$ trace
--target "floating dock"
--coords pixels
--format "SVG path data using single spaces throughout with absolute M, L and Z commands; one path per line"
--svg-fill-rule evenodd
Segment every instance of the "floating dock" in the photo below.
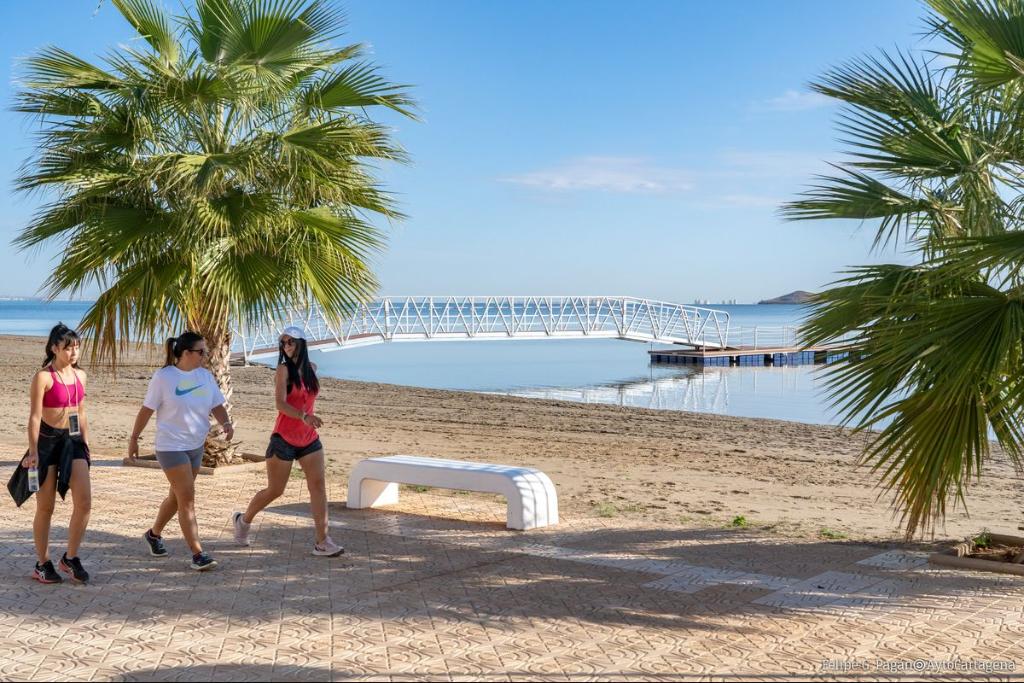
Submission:
M 649 351 L 651 364 L 695 364 L 707 366 L 759 366 L 821 364 L 844 360 L 848 354 L 831 345 L 804 348 L 792 346 L 774 347 L 729 347 L 722 349 L 658 349 Z

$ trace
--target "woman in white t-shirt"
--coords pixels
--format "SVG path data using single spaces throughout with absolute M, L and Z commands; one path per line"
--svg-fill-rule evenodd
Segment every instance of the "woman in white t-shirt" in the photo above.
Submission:
M 199 471 L 209 426 L 210 412 L 222 424 L 226 440 L 233 438 L 233 429 L 224 405 L 225 400 L 212 374 L 201 366 L 206 350 L 204 338 L 195 332 L 187 332 L 166 342 L 166 364 L 152 376 L 142 407 L 138 413 L 129 443 L 129 459 L 138 458 L 140 436 L 155 411 L 157 418 L 155 445 L 156 457 L 170 484 L 170 493 L 161 504 L 154 525 L 143 534 L 152 556 L 162 557 L 168 555 L 160 533 L 176 512 L 185 539 L 192 553 L 191 567 L 199 572 L 215 568 L 217 562 L 201 549 L 194 506 L 195 489 L 194 480 Z

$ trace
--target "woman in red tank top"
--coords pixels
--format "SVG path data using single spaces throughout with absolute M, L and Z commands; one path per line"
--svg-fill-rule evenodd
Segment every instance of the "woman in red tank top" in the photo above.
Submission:
M 249 546 L 248 532 L 255 516 L 274 500 L 283 494 L 289 479 L 293 462 L 298 461 L 305 477 L 310 496 L 311 510 L 315 528 L 315 540 L 312 550 L 312 555 L 333 557 L 343 553 L 344 549 L 328 536 L 328 522 L 324 451 L 317 432 L 323 422 L 314 413 L 315 402 L 320 389 L 314 366 L 309 360 L 305 332 L 299 327 L 288 327 L 281 333 L 278 364 L 275 374 L 275 400 L 278 414 L 266 453 L 268 485 L 253 497 L 244 513 L 235 511 L 232 516 L 236 543 Z

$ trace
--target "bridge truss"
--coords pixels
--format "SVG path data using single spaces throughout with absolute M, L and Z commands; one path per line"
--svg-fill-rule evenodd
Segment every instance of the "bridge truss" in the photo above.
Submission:
M 615 338 L 643 342 L 669 343 L 708 349 L 727 347 L 730 314 L 718 310 L 632 297 L 572 296 L 422 296 L 381 298 L 358 306 L 341 320 L 329 320 L 319 307 L 290 309 L 247 329 L 233 328 L 233 358 L 247 361 L 277 355 L 279 331 L 290 325 L 301 325 L 307 330 L 309 347 L 327 351 L 387 342 L 520 339 Z

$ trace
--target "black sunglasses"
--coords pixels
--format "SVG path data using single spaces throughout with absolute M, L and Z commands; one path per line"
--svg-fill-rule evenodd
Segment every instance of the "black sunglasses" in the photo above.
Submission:
M 185 350 L 188 352 L 195 353 L 202 355 L 204 355 L 207 353 L 207 349 L 203 348 L 204 349 L 189 349 Z

